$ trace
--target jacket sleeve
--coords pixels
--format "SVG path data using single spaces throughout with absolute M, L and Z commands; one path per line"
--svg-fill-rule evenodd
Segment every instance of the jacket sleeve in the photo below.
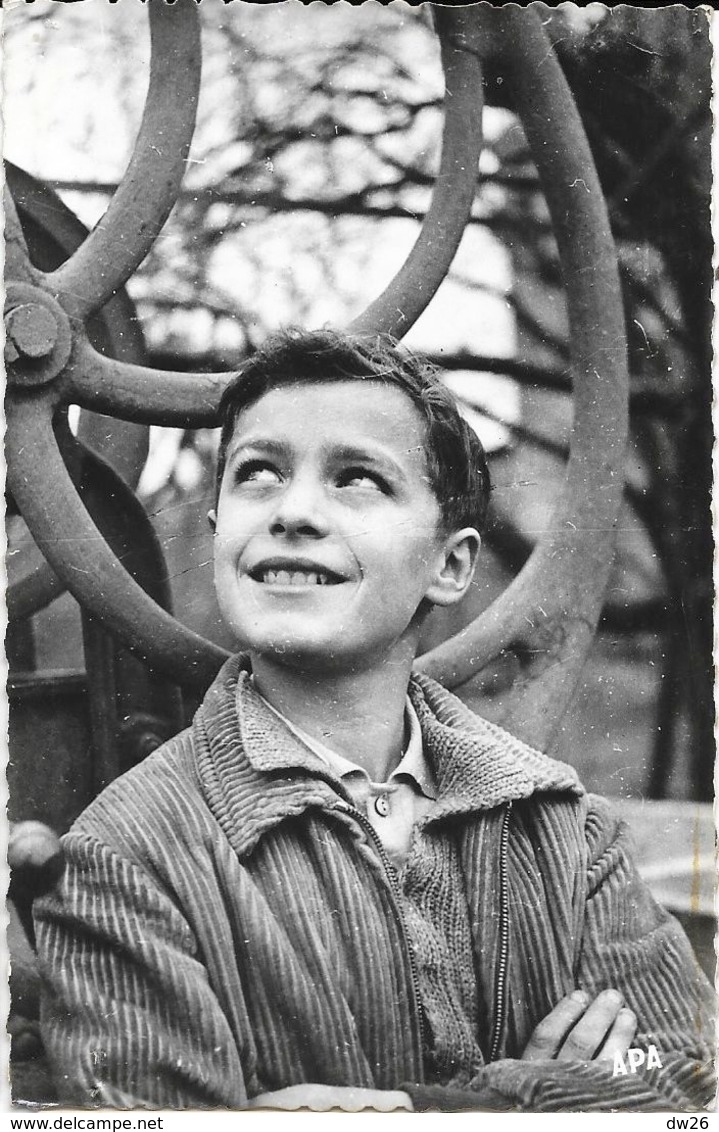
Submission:
M 653 1046 L 662 1065 L 640 1069 L 644 1077 L 672 1107 L 703 1107 L 714 1096 L 713 1053 L 716 1005 L 712 988 L 699 966 L 684 932 L 675 919 L 655 901 L 632 861 L 626 825 L 615 817 L 607 800 L 591 796 L 586 825 L 589 864 L 583 940 L 577 982 L 592 995 L 611 985 L 620 990 L 639 1021 L 634 1045 L 647 1052 Z M 614 1086 L 623 1079 L 620 1075 L 613 1080 Z
M 584 922 L 575 983 L 593 996 L 610 987 L 620 990 L 639 1021 L 633 1045 L 648 1054 L 652 1046 L 661 1065 L 641 1066 L 634 1073 L 624 1059 L 625 1074 L 611 1062 L 531 1061 L 508 1059 L 484 1067 L 472 1083 L 477 1107 L 497 1108 L 512 1107 L 527 1111 L 634 1111 L 699 1110 L 713 1102 L 715 1085 L 713 1070 L 714 998 L 710 985 L 699 968 L 685 934 L 676 921 L 658 905 L 639 876 L 628 851 L 626 827 L 615 819 L 606 800 L 590 796 L 586 821 L 587 875 L 584 891 Z M 406 1086 L 416 1108 L 441 1107 L 440 1089 Z M 467 1094 L 465 1107 L 471 1107 Z
M 58 890 L 34 905 L 38 954 L 44 985 L 42 1016 L 43 1036 L 62 1101 L 84 1106 L 155 1107 L 243 1106 L 247 1099 L 237 1047 L 199 959 L 194 935 L 172 899 L 145 870 L 87 835 L 74 833 L 63 839 L 68 867 Z

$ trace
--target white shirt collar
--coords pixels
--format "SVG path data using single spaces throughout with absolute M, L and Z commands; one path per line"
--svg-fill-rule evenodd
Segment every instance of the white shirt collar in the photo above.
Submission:
M 425 757 L 419 720 L 408 696 L 405 703 L 405 716 L 409 725 L 409 736 L 406 748 L 397 766 L 390 776 L 388 783 L 393 784 L 404 776 L 410 778 L 416 785 L 424 796 L 434 799 L 438 796 L 431 771 Z M 375 788 L 384 784 L 374 783 L 365 769 L 328 747 L 296 725 L 265 699 L 261 697 L 270 709 L 300 741 L 312 751 L 339 779 L 351 774 L 360 774 Z M 261 694 L 255 686 L 257 694 Z

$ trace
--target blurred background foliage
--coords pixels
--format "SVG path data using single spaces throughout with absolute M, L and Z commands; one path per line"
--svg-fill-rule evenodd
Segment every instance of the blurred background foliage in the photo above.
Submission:
M 539 5 L 581 110 L 607 199 L 620 255 L 632 374 L 631 435 L 616 565 L 596 643 L 554 753 L 577 766 L 588 787 L 615 795 L 710 799 L 713 771 L 711 444 L 710 50 L 707 13 L 678 6 L 655 9 Z M 169 369 L 233 369 L 276 325 L 343 325 L 376 295 L 409 250 L 425 211 L 438 159 L 443 93 L 439 56 L 428 6 L 383 5 L 213 4 L 202 3 L 204 65 L 199 120 L 180 200 L 159 240 L 128 287 L 145 339 L 148 364 Z M 480 575 L 463 607 L 427 624 L 427 647 L 462 626 L 500 592 L 526 559 L 550 511 L 572 428 L 567 327 L 555 246 L 537 179 L 501 76 L 488 68 L 484 148 L 473 215 L 449 279 L 405 341 L 441 366 L 490 450 L 494 492 Z M 89 227 L 99 220 L 131 151 L 146 89 L 149 48 L 142 5 L 57 4 L 44 0 L 9 9 L 5 23 L 5 156 L 53 186 Z M 221 644 L 230 645 L 213 600 L 210 537 L 205 518 L 213 493 L 214 433 L 154 429 L 138 490 L 165 546 L 179 619 Z M 65 594 L 37 619 L 37 663 L 54 670 L 77 665 L 82 643 L 74 601 Z M 472 707 L 501 722 L 503 693 L 521 671 L 521 659 L 510 655 L 458 691 Z M 24 569 L 34 553 L 20 519 L 11 521 L 8 572 Z

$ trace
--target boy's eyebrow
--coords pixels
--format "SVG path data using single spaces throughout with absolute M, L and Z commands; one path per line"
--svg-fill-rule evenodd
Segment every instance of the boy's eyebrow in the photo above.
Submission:
M 371 444 L 366 446 L 340 442 L 328 444 L 325 455 L 335 459 L 374 463 L 392 467 L 400 474 L 404 474 L 400 464 L 393 455 L 378 444 L 376 448 Z M 269 455 L 286 456 L 292 452 L 293 446 L 289 440 L 284 440 L 259 434 L 255 435 L 250 434 L 238 439 L 228 452 L 227 464 L 240 452 L 249 449 L 256 449 Z
M 291 447 L 287 442 L 270 437 L 260 435 L 250 436 L 242 437 L 232 444 L 227 456 L 228 463 L 234 458 L 237 453 L 247 449 L 257 449 L 271 455 L 282 456 L 286 455 Z
M 400 464 L 391 453 L 387 452 L 380 446 L 375 450 L 370 447 L 341 443 L 331 446 L 330 455 L 336 459 L 366 463 L 371 463 L 391 468 L 404 477 L 405 474 Z

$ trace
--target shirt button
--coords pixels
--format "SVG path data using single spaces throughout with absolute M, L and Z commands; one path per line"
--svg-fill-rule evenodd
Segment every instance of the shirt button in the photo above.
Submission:
M 379 794 L 374 801 L 374 808 L 377 814 L 381 817 L 387 817 L 390 811 L 390 807 L 388 798 L 386 794 Z

